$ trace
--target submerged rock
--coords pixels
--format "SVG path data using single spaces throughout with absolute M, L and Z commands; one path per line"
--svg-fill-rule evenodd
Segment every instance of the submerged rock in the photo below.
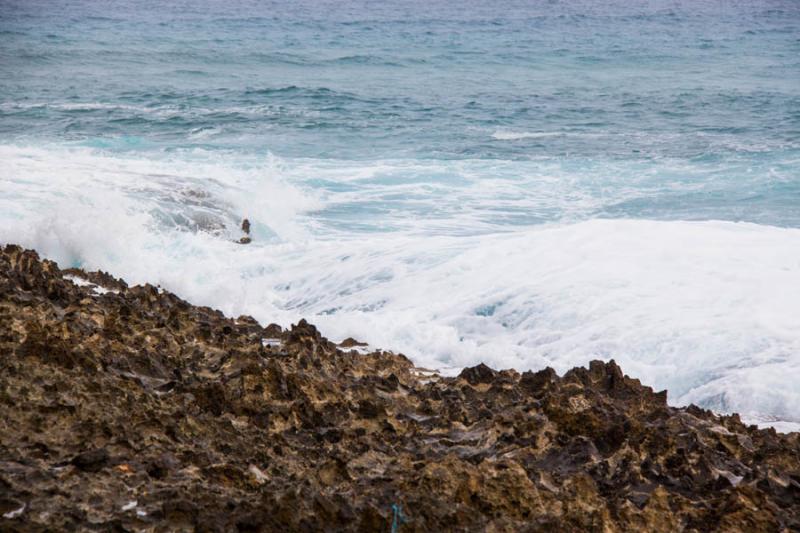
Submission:
M 265 329 L 250 317 L 227 318 L 217 311 L 192 305 L 150 285 L 131 287 L 105 273 L 62 272 L 56 264 L 15 246 L 7 246 L 0 256 L 0 528 L 5 531 L 94 529 L 139 531 L 334 530 L 389 531 L 393 524 L 401 531 L 677 531 L 775 531 L 800 529 L 800 436 L 744 426 L 736 415 L 720 417 L 697 407 L 680 409 L 667 406 L 665 392 L 657 393 L 626 376 L 614 362 L 595 362 L 559 377 L 551 368 L 536 372 L 495 371 L 483 365 L 466 369 L 457 377 L 432 379 L 401 355 L 385 352 L 361 353 L 330 342 L 305 320 L 285 330 L 274 324 Z M 95 285 L 71 282 L 71 275 L 114 290 L 97 292 Z

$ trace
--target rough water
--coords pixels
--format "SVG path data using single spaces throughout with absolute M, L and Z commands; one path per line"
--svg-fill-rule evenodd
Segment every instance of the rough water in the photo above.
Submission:
M 354 337 L 408 354 L 420 365 L 451 370 L 482 361 L 495 367 L 567 369 L 595 358 L 615 359 L 626 372 L 657 388 L 668 388 L 672 404 L 694 403 L 783 429 L 800 428 L 800 59 L 800 5 L 795 2 L 421 2 L 85 2 L 0 0 L 0 240 L 33 247 L 62 265 L 107 270 L 134 282 L 156 282 L 194 302 L 283 324 L 306 316 L 332 338 Z M 252 221 L 252 245 L 236 245 L 243 216 Z

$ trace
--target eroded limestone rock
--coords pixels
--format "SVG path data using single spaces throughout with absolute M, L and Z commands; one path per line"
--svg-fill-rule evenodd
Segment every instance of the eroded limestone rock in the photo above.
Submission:
M 148 285 L 131 287 L 105 273 L 67 272 L 92 284 L 74 283 L 54 264 L 14 245 L 0 252 L 0 530 L 9 531 L 96 529 L 141 531 L 332 530 L 389 531 L 394 509 L 402 509 L 401 531 L 787 531 L 800 529 L 800 437 L 743 425 L 737 416 L 720 417 L 696 407 L 677 409 L 667 405 L 665 392 L 658 393 L 625 376 L 616 364 L 596 361 L 558 377 L 550 368 L 537 372 L 496 371 L 483 365 L 466 369 L 457 378 L 431 377 L 398 353 L 346 351 L 355 341 L 336 346 L 305 320 L 285 331 L 275 324 L 264 328 L 250 317 L 228 318 L 210 308 L 191 305 L 172 294 Z

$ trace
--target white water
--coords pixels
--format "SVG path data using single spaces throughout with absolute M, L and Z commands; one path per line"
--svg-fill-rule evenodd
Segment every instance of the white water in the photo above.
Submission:
M 308 160 L 282 161 L 275 158 L 237 164 L 202 152 L 152 160 L 99 153 L 88 149 L 50 150 L 0 146 L 0 242 L 14 242 L 34 248 L 63 265 L 107 270 L 133 283 L 154 282 L 192 302 L 214 306 L 231 315 L 250 314 L 263 322 L 287 324 L 305 316 L 335 341 L 351 335 L 377 346 L 404 352 L 422 366 L 455 370 L 482 361 L 496 368 L 537 369 L 549 365 L 561 372 L 595 358 L 616 359 L 627 373 L 658 389 L 667 388 L 671 404 L 697 403 L 722 412 L 738 411 L 750 419 L 785 429 L 797 428 L 800 413 L 800 230 L 747 223 L 594 219 L 518 225 L 477 224 L 476 193 L 467 182 L 472 166 L 454 161 L 447 177 L 431 185 L 416 178 L 432 169 L 427 163 L 387 163 L 367 168 Z M 432 216 L 409 216 L 387 200 L 394 193 L 406 199 L 423 189 L 430 198 L 445 181 L 455 182 L 455 201 L 444 191 L 438 202 L 453 201 Z M 553 176 L 533 198 L 518 200 L 523 207 L 556 206 L 562 181 Z M 497 204 L 510 205 L 517 182 L 499 179 L 479 189 Z M 622 189 L 612 198 L 575 194 L 563 201 L 591 205 L 642 194 Z M 253 222 L 254 243 L 245 247 L 234 243 L 242 215 Z M 297 178 L 301 175 L 338 184 L 323 190 Z M 387 205 L 378 213 L 359 211 L 361 203 Z M 356 191 L 346 187 L 348 181 L 369 183 Z M 382 177 L 401 173 L 388 189 Z M 348 225 L 366 229 L 347 232 Z
M 556 137 L 564 134 L 561 132 L 518 132 L 503 130 L 496 130 L 491 137 L 497 140 L 510 140 L 508 141 L 517 140 L 539 138 Z

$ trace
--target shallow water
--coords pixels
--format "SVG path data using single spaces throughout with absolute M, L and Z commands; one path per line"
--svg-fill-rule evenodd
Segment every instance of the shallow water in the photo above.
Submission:
M 504 2 L 310 2 L 13 2 L 0 2 L 0 240 L 35 247 L 64 265 L 105 269 L 134 282 L 155 281 L 195 302 L 284 324 L 306 316 L 332 338 L 354 337 L 405 352 L 422 365 L 453 369 L 483 361 L 497 367 L 566 369 L 596 358 L 615 358 L 629 373 L 658 388 L 668 388 L 672 404 L 694 403 L 786 427 L 800 423 L 800 253 L 800 6 L 794 2 L 613 2 Z M 244 215 L 253 223 L 253 244 L 235 245 Z

